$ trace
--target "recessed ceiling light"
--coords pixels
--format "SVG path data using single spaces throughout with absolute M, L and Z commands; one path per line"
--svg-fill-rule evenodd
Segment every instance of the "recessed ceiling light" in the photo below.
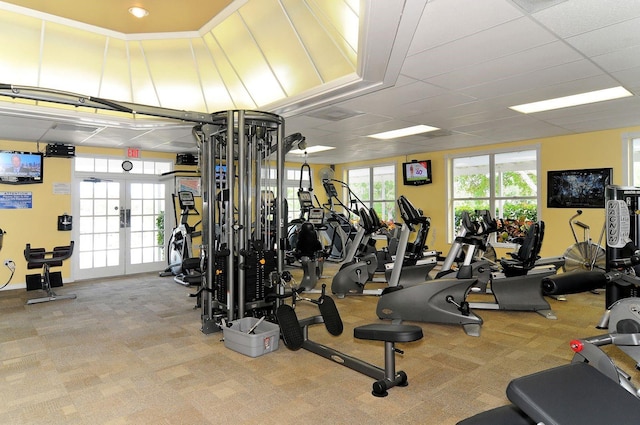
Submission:
M 135 6 L 137 7 L 132 7 L 128 9 L 129 13 L 138 18 L 142 18 L 147 16 L 149 13 L 145 8 L 139 7 Z
M 418 125 L 394 130 L 380 133 L 373 134 L 366 137 L 369 137 L 386 140 L 386 139 L 390 139 L 408 136 L 423 133 L 432 131 L 439 130 L 439 128 L 425 125 Z
M 317 145 L 315 146 L 311 146 L 304 150 L 298 149 L 293 149 L 288 152 L 288 153 L 296 155 L 304 155 L 305 153 L 309 154 L 335 149 L 335 147 L 325 146 L 321 145 Z
M 589 92 L 541 101 L 508 107 L 511 109 L 523 113 L 532 113 L 569 107 L 615 99 L 634 95 L 619 85 L 618 87 L 611 88 Z

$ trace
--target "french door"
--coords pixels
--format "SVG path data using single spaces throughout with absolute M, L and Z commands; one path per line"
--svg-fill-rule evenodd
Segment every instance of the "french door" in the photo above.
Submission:
M 164 230 L 164 211 L 166 211 L 165 183 L 158 183 L 157 179 L 134 175 L 118 176 L 109 175 L 102 179 L 94 176 L 88 179 L 77 178 L 75 182 L 74 235 L 76 243 L 75 248 L 74 275 L 75 279 L 95 278 L 163 270 L 166 266 L 163 240 Z

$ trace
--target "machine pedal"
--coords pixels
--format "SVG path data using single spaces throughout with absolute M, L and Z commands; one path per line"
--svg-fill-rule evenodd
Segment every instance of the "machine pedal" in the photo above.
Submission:
M 343 330 L 343 323 L 340 316 L 334 301 L 330 296 L 323 295 L 319 298 L 318 305 L 319 309 L 324 321 L 327 331 L 332 335 L 337 336 L 342 334 Z
M 297 350 L 301 348 L 304 342 L 304 335 L 295 311 L 290 305 L 284 304 L 277 308 L 276 315 L 284 343 L 290 350 Z

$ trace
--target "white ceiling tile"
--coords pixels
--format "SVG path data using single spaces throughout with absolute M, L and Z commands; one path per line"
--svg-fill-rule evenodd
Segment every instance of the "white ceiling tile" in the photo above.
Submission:
M 393 118 L 386 117 L 370 114 L 364 114 L 358 116 L 343 120 L 329 123 L 317 127 L 323 129 L 329 129 L 334 132 L 345 131 L 349 131 L 360 128 L 377 123 L 387 121 Z
M 561 37 L 569 37 L 612 25 L 636 17 L 640 17 L 640 3 L 636 0 L 571 0 L 533 14 L 532 16 Z
M 468 67 L 522 51 L 528 50 L 534 47 L 550 43 L 555 40 L 550 33 L 527 17 L 517 19 L 464 38 L 448 43 L 406 58 L 401 73 L 414 78 L 422 80 L 460 68 Z
M 482 63 L 466 68 L 457 69 L 448 73 L 425 80 L 434 85 L 456 90 L 468 87 L 481 85 L 498 80 L 504 80 L 523 74 L 530 74 L 536 71 L 584 59 L 581 55 L 564 43 L 558 41 Z
M 521 99 L 515 100 L 516 103 L 511 103 L 507 106 L 529 102 L 528 97 L 530 93 L 549 87 L 554 87 L 564 83 L 580 80 L 584 82 L 584 89 L 578 89 L 570 94 L 589 91 L 592 87 L 589 78 L 604 75 L 602 70 L 587 60 L 578 61 L 526 73 L 514 74 L 513 76 L 460 90 L 461 93 L 481 99 L 489 99 L 513 94 L 512 98 L 518 98 L 519 93 L 523 95 Z M 556 92 L 557 88 L 553 88 L 549 91 Z M 554 94 L 549 97 L 559 97 Z
M 428 3 L 424 11 L 408 52 L 408 56 L 462 38 L 520 17 L 523 15 L 511 4 L 504 0 L 436 0 Z
M 625 49 L 611 52 L 596 56 L 591 57 L 591 60 L 608 72 L 614 72 L 624 70 L 631 68 L 640 67 L 640 45 L 636 45 Z
M 445 94 L 448 90 L 420 81 L 416 81 L 409 84 L 384 89 L 368 95 L 340 103 L 339 106 L 375 114 L 383 115 L 387 113 L 397 105 L 409 103 L 418 100 L 434 97 L 440 95 Z
M 571 37 L 565 39 L 568 43 L 589 57 L 596 56 L 640 45 L 640 32 L 638 29 L 640 26 L 640 17 L 620 23 Z
M 620 82 L 623 86 L 637 95 L 640 95 L 640 67 L 634 67 L 636 68 L 631 68 L 621 71 L 612 73 L 613 77 Z

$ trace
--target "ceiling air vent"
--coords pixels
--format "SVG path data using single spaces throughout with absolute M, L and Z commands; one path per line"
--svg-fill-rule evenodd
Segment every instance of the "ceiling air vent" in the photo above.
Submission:
M 363 112 L 355 111 L 337 107 L 331 107 L 322 109 L 306 114 L 306 115 L 310 117 L 317 118 L 330 121 L 340 121 L 349 118 L 364 114 Z

